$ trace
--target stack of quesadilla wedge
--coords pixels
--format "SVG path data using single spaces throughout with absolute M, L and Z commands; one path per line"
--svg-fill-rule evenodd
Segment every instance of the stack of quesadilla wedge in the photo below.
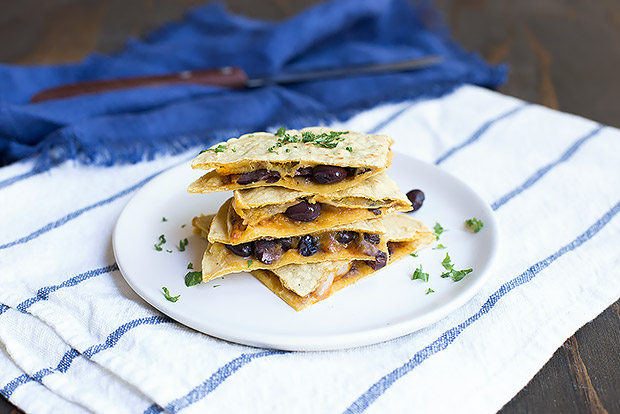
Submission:
M 434 239 L 431 231 L 423 224 L 399 212 L 411 211 L 411 203 L 385 171 L 392 163 L 391 138 L 381 135 L 372 135 L 314 127 L 298 131 L 281 129 L 275 134 L 260 132 L 231 139 L 202 152 L 192 163 L 192 167 L 211 170 L 190 185 L 189 192 L 198 193 L 233 190 L 233 196 L 224 203 L 216 214 L 195 217 L 192 222 L 195 232 L 209 241 L 202 260 L 202 282 L 234 272 L 251 271 L 254 276 L 292 307 L 299 310 L 327 297 L 346 286 L 431 243 Z

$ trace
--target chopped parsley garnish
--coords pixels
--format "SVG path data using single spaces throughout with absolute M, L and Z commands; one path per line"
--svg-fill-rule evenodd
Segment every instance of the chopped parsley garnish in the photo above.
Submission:
M 436 240 L 439 240 L 439 236 L 444 232 L 444 228 L 437 222 L 435 223 L 433 235 L 435 236 Z
M 236 149 L 235 148 L 231 148 L 232 152 L 236 152 Z
M 163 286 L 162 288 L 164 295 L 164 296 L 168 301 L 173 302 L 177 302 L 178 298 L 179 300 L 180 295 L 175 296 L 171 296 L 169 291 L 167 287 Z
M 353 152 L 353 148 L 349 146 L 348 145 L 345 149 L 350 152 Z
M 188 262 L 187 269 L 193 269 L 193 264 L 191 261 L 189 264 Z
M 167 217 L 162 217 L 162 222 L 164 222 L 169 221 L 165 218 Z
M 416 279 L 423 280 L 424 282 L 428 282 L 429 278 L 429 274 L 424 272 L 423 271 L 421 263 L 420 265 L 414 272 L 412 276 L 412 280 L 418 280 Z
M 155 250 L 160 251 L 162 251 L 163 250 L 161 246 L 166 243 L 166 240 L 164 235 L 163 234 L 159 236 L 159 243 L 154 245 Z
M 435 250 L 446 249 L 447 247 L 442 244 L 438 244 L 437 246 L 432 249 Z
M 453 282 L 457 282 L 461 280 L 467 275 L 473 271 L 472 267 L 471 269 L 457 270 L 452 270 L 452 275 L 451 275 Z
M 186 226 L 186 224 L 184 224 L 180 226 L 182 227 L 180 228 L 185 228 Z
M 191 272 L 188 272 L 185 276 L 184 281 L 185 279 L 185 285 L 188 287 L 194 286 L 200 284 L 202 281 L 202 272 L 200 271 L 195 271 Z
M 451 259 L 448 253 L 446 253 L 446 256 L 441 263 L 444 268 L 449 271 L 452 270 L 453 266 L 452 262 L 451 264 Z M 444 277 L 443 275 L 442 277 Z
M 284 151 L 288 153 L 291 151 L 290 148 L 288 148 Z
M 484 223 L 480 220 L 474 217 L 475 218 L 469 219 L 468 218 L 465 222 L 466 226 L 475 233 L 479 232 L 484 226 Z
M 268 152 L 273 153 L 279 154 L 278 153 L 274 148 L 275 147 L 270 147 L 269 149 L 268 147 Z
M 414 257 L 418 257 L 418 254 L 414 252 L 415 253 L 411 253 L 410 256 Z
M 166 252 L 171 253 L 172 253 L 172 250 L 166 249 Z
M 275 136 L 279 137 L 275 145 L 269 148 L 268 151 L 277 153 L 276 149 L 288 144 L 299 143 L 297 142 L 310 143 L 318 147 L 329 148 L 334 148 L 339 144 L 337 143 L 345 140 L 345 138 L 341 136 L 350 132 L 348 131 L 331 131 L 328 133 L 323 133 L 317 134 L 307 131 L 301 133 L 301 140 L 299 135 L 293 135 L 286 133 L 286 129 L 284 126 L 279 128 L 275 134 Z M 347 150 L 352 151 L 352 147 L 347 147 Z
M 216 153 L 223 152 L 228 148 L 225 145 L 221 144 L 220 143 L 217 147 L 208 149 L 205 151 L 212 151 Z
M 253 262 L 252 260 L 248 260 L 247 263 L 249 269 L 253 263 Z
M 221 285 L 217 284 L 219 285 L 214 285 L 211 287 L 216 288 L 220 286 Z
M 434 289 L 428 288 L 426 292 L 426 296 L 427 295 L 431 293 L 433 293 L 436 291 L 432 290 Z
M 473 271 L 473 269 L 455 270 L 450 258 L 447 253 L 441 264 L 447 271 L 441 274 L 440 277 L 445 278 L 450 277 L 455 283 L 461 280 L 467 275 Z
M 186 238 L 179 242 L 179 251 L 185 251 L 185 247 L 186 247 L 188 243 L 188 239 Z

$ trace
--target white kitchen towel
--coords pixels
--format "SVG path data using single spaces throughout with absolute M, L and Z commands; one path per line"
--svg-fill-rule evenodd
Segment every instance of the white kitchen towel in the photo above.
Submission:
M 390 135 L 395 139 L 394 149 L 435 164 L 470 184 L 494 209 L 500 226 L 500 251 L 489 281 L 467 304 L 440 321 L 417 332 L 376 345 L 331 352 L 285 352 L 253 348 L 226 342 L 188 329 L 154 310 L 131 290 L 118 271 L 111 245 L 112 228 L 125 204 L 140 187 L 158 173 L 193 156 L 197 151 L 133 165 L 104 168 L 66 163 L 41 174 L 30 174 L 31 163 L 23 162 L 0 170 L 0 393 L 23 410 L 33 413 L 161 413 L 278 413 L 495 412 L 511 399 L 536 373 L 568 337 L 620 297 L 620 216 L 620 161 L 620 131 L 473 86 L 464 86 L 448 96 L 431 100 L 379 106 L 335 127 Z

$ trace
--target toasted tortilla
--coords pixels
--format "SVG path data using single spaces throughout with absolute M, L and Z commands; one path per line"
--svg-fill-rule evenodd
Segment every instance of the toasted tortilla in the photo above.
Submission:
M 212 243 L 216 242 L 234 245 L 265 238 L 281 238 L 299 236 L 309 234 L 317 235 L 329 231 L 354 231 L 362 233 L 385 233 L 383 220 L 372 213 L 369 220 L 363 216 L 367 211 L 357 209 L 361 214 L 361 221 L 351 222 L 344 220 L 338 220 L 329 215 L 311 222 L 295 222 L 288 220 L 282 220 L 272 223 L 262 223 L 256 226 L 247 226 L 243 224 L 231 206 L 232 198 L 224 203 L 215 217 L 209 233 L 208 240 Z M 349 213 L 354 216 L 357 210 L 353 210 Z M 330 217 L 334 220 L 329 221 Z
M 336 261 L 336 262 L 300 265 L 289 265 L 271 271 L 263 270 L 252 271 L 253 275 L 267 287 L 288 304 L 298 311 L 326 298 L 340 290 L 376 272 L 373 268 L 369 266 L 363 261 Z M 385 217 L 388 244 L 390 248 L 389 265 L 412 253 L 421 249 L 432 243 L 435 239 L 430 230 L 422 223 L 407 216 L 398 214 Z
M 383 229 L 382 220 L 372 220 L 378 222 L 364 228 L 381 230 L 380 239 L 378 244 L 372 245 L 373 251 L 358 248 L 352 243 L 348 245 L 343 245 L 337 242 L 332 244 L 331 250 L 320 250 L 312 256 L 303 256 L 295 249 L 291 249 L 283 253 L 281 258 L 274 263 L 269 265 L 256 260 L 253 256 L 245 258 L 236 255 L 226 248 L 224 243 L 210 241 L 203 255 L 202 266 L 202 276 L 204 282 L 231 273 L 249 271 L 259 269 L 273 269 L 291 264 L 317 263 L 327 261 L 344 260 L 349 262 L 353 260 L 374 260 L 377 252 L 387 252 L 387 239 L 382 235 Z M 195 217 L 192 222 L 195 233 L 205 238 L 210 234 L 218 219 L 211 215 Z M 353 230 L 353 224 L 339 228 Z M 362 226 L 355 225 L 360 233 Z M 339 230 L 331 229 L 328 234 Z M 322 233 L 316 236 L 321 237 Z
M 385 173 L 380 173 L 364 181 L 357 185 L 334 193 L 324 194 L 317 194 L 302 192 L 281 187 L 266 187 L 235 191 L 232 206 L 235 211 L 247 225 L 253 226 L 264 220 L 280 221 L 290 221 L 294 226 L 300 223 L 283 217 L 275 217 L 282 214 L 290 207 L 304 201 L 311 203 L 319 203 L 332 207 L 323 210 L 319 218 L 328 226 L 335 223 L 342 224 L 363 220 L 379 215 L 384 215 L 411 210 L 411 204 L 406 195 L 401 192 L 395 182 Z M 271 223 L 261 223 L 262 227 Z
M 341 135 L 342 139 L 334 148 L 325 148 L 310 142 L 298 142 L 275 147 L 283 138 L 264 132 L 243 135 L 239 138 L 232 138 L 224 143 L 217 144 L 197 156 L 191 164 L 194 169 L 214 169 L 191 184 L 188 191 L 194 193 L 204 193 L 270 186 L 277 186 L 315 193 L 328 193 L 353 186 L 390 167 L 393 154 L 389 149 L 393 141 L 389 136 L 363 134 L 349 131 Z M 318 165 L 339 166 L 367 171 L 333 184 L 317 184 L 307 177 L 295 176 L 296 169 L 304 167 L 313 167 Z M 280 172 L 281 178 L 272 184 L 262 181 L 246 184 L 238 184 L 235 179 L 231 182 L 228 176 L 254 171 L 261 169 Z M 316 134 L 329 133 L 335 130 L 323 127 L 312 127 L 299 130 L 289 130 L 285 133 L 299 138 L 303 132 L 310 132 Z

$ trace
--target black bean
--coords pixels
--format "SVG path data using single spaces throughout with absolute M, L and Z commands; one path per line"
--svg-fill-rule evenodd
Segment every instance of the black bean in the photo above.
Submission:
M 257 260 L 267 265 L 272 264 L 281 258 L 283 253 L 281 245 L 278 240 L 259 240 L 254 242 L 254 254 Z
M 379 234 L 369 233 L 364 233 L 364 239 L 370 243 L 375 244 L 379 244 L 380 242 L 380 236 Z
M 285 213 L 288 217 L 294 220 L 305 222 L 313 221 L 320 215 L 321 211 L 321 204 L 319 203 L 312 204 L 305 201 L 301 202 L 288 208 Z
M 304 167 L 300 168 L 295 171 L 295 176 L 307 176 L 312 175 L 313 169 L 312 167 Z
M 352 177 L 356 175 L 356 170 L 358 169 L 351 167 L 345 167 L 345 171 L 346 170 L 349 177 Z
M 388 243 L 388 252 L 389 256 L 392 256 L 395 250 L 394 245 L 392 243 Z
M 320 166 L 317 166 L 313 168 L 312 178 L 316 183 L 321 184 L 330 184 L 340 182 L 347 178 L 348 174 L 345 168 L 338 167 L 334 166 L 329 166 L 324 165 Z
M 370 209 L 368 210 L 372 212 L 372 213 L 376 215 L 380 215 L 382 214 L 380 209 Z
M 347 244 L 357 239 L 358 234 L 356 232 L 352 231 L 341 231 L 337 233 L 336 238 L 337 241 L 342 244 Z
M 246 258 L 252 255 L 253 251 L 253 245 L 251 242 L 247 242 L 249 243 L 245 243 L 236 245 L 231 245 L 225 244 L 225 247 L 236 255 L 242 257 Z
M 250 172 L 241 174 L 239 178 L 237 179 L 237 183 L 243 185 L 252 183 L 260 181 L 264 181 L 268 183 L 273 183 L 279 181 L 281 177 L 279 172 L 275 171 L 271 171 L 264 169 L 260 169 Z
M 375 270 L 378 270 L 386 266 L 388 258 L 388 255 L 384 252 L 380 251 L 376 254 L 375 259 L 375 261 L 366 261 L 366 264 Z
M 418 189 L 415 189 L 410 191 L 406 194 L 409 200 L 411 201 L 413 209 L 412 211 L 416 211 L 420 208 L 421 208 L 425 199 L 425 195 L 422 191 Z
M 306 257 L 314 255 L 318 250 L 318 238 L 308 235 L 303 235 L 300 239 L 298 247 L 299 252 L 302 256 Z
M 291 237 L 287 238 L 278 239 L 282 247 L 282 250 L 285 252 L 293 248 L 294 248 L 293 238 Z

